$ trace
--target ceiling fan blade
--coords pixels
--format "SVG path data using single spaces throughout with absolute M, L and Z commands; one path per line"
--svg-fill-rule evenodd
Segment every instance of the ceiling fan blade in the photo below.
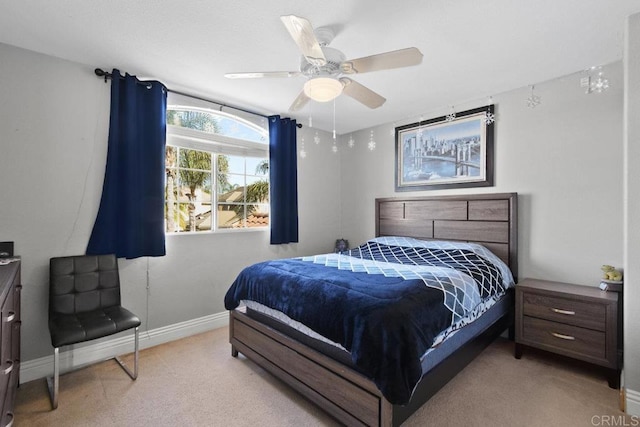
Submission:
M 322 50 L 314 34 L 313 28 L 311 24 L 307 19 L 293 15 L 287 15 L 285 16 L 281 16 L 281 19 L 291 36 L 309 63 L 315 66 L 322 66 L 326 64 L 326 59 Z
M 307 104 L 310 99 L 304 92 L 305 91 L 301 91 L 300 93 L 289 108 L 289 111 L 297 111 L 301 109 Z
M 368 107 L 374 109 L 383 105 L 386 101 L 386 99 L 368 88 L 348 78 L 344 77 L 339 79 L 343 84 L 343 94 L 349 96 Z
M 416 47 L 402 49 L 384 53 L 356 59 L 344 61 L 341 65 L 341 71 L 346 74 L 362 73 L 417 65 L 422 62 L 423 55 Z
M 246 72 L 232 73 L 228 73 L 224 75 L 226 78 L 235 79 L 260 78 L 278 78 L 283 77 L 287 78 L 290 77 L 294 77 L 299 75 L 302 73 L 295 71 L 277 71 L 273 72 Z

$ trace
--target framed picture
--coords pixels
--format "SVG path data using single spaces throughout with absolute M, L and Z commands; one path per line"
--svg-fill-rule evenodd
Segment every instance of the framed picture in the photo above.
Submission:
M 493 156 L 494 122 L 485 120 L 487 113 L 493 114 L 494 104 L 457 113 L 452 121 L 445 116 L 395 128 L 396 150 L 396 191 L 405 191 L 493 186 Z

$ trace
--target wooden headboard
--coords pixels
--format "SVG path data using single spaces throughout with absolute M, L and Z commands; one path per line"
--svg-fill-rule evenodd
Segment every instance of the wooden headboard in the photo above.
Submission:
M 376 236 L 404 236 L 427 240 L 448 240 L 470 242 L 482 244 L 508 264 L 516 280 L 518 267 L 517 246 L 517 193 L 500 193 L 494 194 L 418 197 L 383 198 L 376 199 L 375 214 Z

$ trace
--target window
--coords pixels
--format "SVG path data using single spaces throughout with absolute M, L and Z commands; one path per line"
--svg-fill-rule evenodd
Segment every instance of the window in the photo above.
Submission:
M 170 105 L 167 112 L 166 180 L 165 185 L 165 229 L 166 233 L 209 232 L 269 227 L 269 191 L 268 134 L 266 123 L 262 126 L 246 119 L 201 106 Z

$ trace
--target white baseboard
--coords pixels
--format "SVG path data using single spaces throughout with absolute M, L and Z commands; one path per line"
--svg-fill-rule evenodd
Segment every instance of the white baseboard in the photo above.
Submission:
M 130 331 L 128 335 L 76 348 L 72 346 L 63 348 L 60 354 L 60 373 L 75 369 L 81 366 L 111 358 L 117 355 L 132 353 L 134 349 L 134 334 Z M 139 336 L 139 345 L 140 349 L 151 347 L 228 325 L 229 317 L 228 312 L 223 312 L 147 331 L 140 331 Z M 32 360 L 21 362 L 20 371 L 20 382 L 23 383 L 53 375 L 53 350 L 51 355 Z
M 630 415 L 636 416 L 640 416 L 640 392 L 628 389 L 626 389 L 626 413 Z

